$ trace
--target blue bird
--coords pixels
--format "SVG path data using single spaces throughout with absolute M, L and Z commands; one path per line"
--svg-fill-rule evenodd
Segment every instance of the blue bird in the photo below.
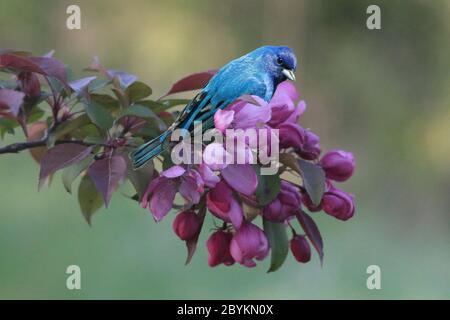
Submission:
M 210 128 L 214 125 L 214 114 L 219 108 L 223 109 L 240 97 L 246 95 L 257 95 L 266 101 L 270 101 L 279 83 L 289 79 L 294 81 L 297 61 L 295 54 L 288 46 L 264 46 L 230 62 L 221 68 L 195 98 L 189 102 L 170 127 L 158 137 L 140 146 L 131 153 L 133 168 L 137 169 L 164 151 L 166 138 L 177 128 L 187 129 L 192 132 L 194 123 L 202 120 L 203 130 Z

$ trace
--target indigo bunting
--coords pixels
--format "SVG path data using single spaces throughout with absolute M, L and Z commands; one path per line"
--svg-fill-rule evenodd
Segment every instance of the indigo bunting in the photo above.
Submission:
M 271 99 L 278 85 L 287 79 L 294 81 L 297 61 L 296 57 L 291 48 L 284 46 L 263 46 L 249 53 L 230 62 L 224 66 L 215 74 L 204 88 L 187 105 L 170 127 L 158 137 L 138 147 L 131 155 L 133 166 L 136 170 L 161 153 L 164 149 L 164 140 L 177 128 L 187 129 L 192 132 L 194 122 L 202 121 L 204 131 L 214 125 L 213 119 L 216 111 L 224 108 L 240 97 L 247 95 L 255 95 L 267 101 Z

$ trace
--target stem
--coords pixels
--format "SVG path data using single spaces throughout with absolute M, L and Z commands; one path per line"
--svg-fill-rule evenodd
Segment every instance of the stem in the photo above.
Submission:
M 15 153 L 17 153 L 21 151 L 38 147 L 42 147 L 47 145 L 48 138 L 46 136 L 45 138 L 35 141 L 16 143 L 11 144 L 4 147 L 0 148 L 0 154 Z M 59 140 L 55 142 L 55 144 L 72 143 L 88 146 L 101 146 L 105 147 L 109 145 L 104 144 L 101 144 L 87 143 L 83 141 L 79 140 Z

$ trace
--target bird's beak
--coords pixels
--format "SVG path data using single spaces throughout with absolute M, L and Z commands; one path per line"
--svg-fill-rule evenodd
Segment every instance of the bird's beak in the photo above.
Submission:
M 296 80 L 295 75 L 293 71 L 288 69 L 283 69 L 282 72 L 288 79 L 294 81 Z

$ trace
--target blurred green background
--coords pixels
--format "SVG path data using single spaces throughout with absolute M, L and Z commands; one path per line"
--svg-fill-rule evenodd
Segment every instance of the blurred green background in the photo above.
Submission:
M 212 299 L 263 299 L 358 298 L 371 299 L 450 298 L 450 169 L 450 46 L 450 1 L 298 1 L 117 1 L 86 1 L 0 0 L 0 48 L 22 48 L 41 55 L 54 48 L 57 56 L 79 73 L 96 54 L 104 65 L 136 74 L 160 95 L 176 80 L 189 73 L 219 67 L 229 60 L 264 44 L 284 44 L 293 47 L 299 58 L 297 87 L 308 106 L 301 125 L 311 128 L 321 136 L 324 149 L 337 147 L 353 151 L 358 162 L 355 177 L 340 187 L 356 195 L 357 215 L 345 224 L 323 214 L 314 215 L 325 240 L 325 261 L 322 269 L 316 255 L 310 264 L 300 265 L 290 256 L 279 272 L 267 274 L 268 260 L 252 270 L 240 266 L 208 268 L 204 233 L 192 264 L 184 267 L 185 247 L 171 231 L 172 215 L 157 225 L 148 213 L 117 192 L 108 208 L 94 216 L 93 227 L 88 226 L 80 213 L 76 197 L 65 193 L 57 173 L 51 187 L 37 192 L 38 167 L 27 153 L 0 156 L 0 298 L 39 298 Z M 66 6 L 79 3 L 82 14 L 82 30 L 72 31 L 65 28 Z M 82 272 L 82 290 L 68 291 L 65 286 L 66 266 L 78 264 Z M 382 12 L 382 30 L 369 31 L 366 27 L 366 9 L 369 4 L 379 4 Z M 373 264 L 380 265 L 382 290 L 367 290 L 366 285 L 366 267 Z M 2 144 L 23 140 L 21 136 L 9 137 Z

